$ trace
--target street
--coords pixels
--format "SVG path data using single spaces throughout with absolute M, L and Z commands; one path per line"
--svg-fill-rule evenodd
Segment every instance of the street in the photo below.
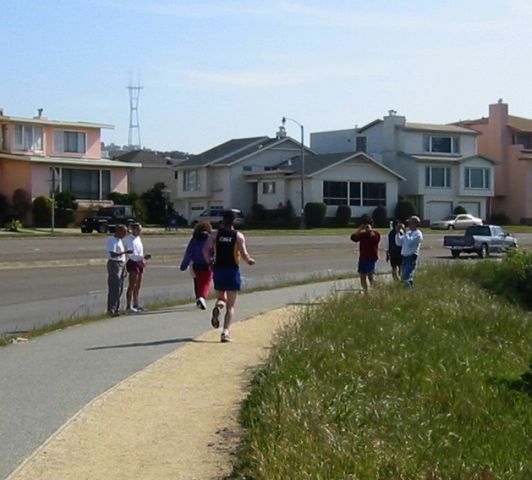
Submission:
M 106 299 L 105 236 L 94 234 L 75 237 L 38 238 L 30 237 L 1 239 L 0 264 L 0 334 L 21 332 L 59 320 L 104 313 Z M 295 234 L 278 236 L 256 236 L 249 234 L 247 239 L 248 249 L 257 262 L 255 267 L 241 266 L 246 288 L 278 284 L 291 280 L 351 272 L 355 271 L 357 246 L 350 241 L 347 235 L 301 235 Z M 189 237 L 181 235 L 145 235 L 143 239 L 145 250 L 153 255 L 146 269 L 141 297 L 145 303 L 166 302 L 192 297 L 192 281 L 187 272 L 180 272 L 179 265 Z M 444 233 L 427 231 L 423 242 L 421 264 L 439 261 L 451 261 L 450 252 L 441 246 Z M 531 248 L 532 234 L 517 234 L 520 247 Z M 378 271 L 382 272 L 390 270 L 381 252 Z

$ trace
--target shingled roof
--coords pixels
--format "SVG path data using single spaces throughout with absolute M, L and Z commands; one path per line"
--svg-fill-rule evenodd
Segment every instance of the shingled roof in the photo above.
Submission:
M 274 142 L 275 141 L 266 136 L 254 137 L 237 139 L 233 139 L 212 148 L 186 160 L 180 164 L 180 167 L 192 167 L 219 164 L 229 164 Z

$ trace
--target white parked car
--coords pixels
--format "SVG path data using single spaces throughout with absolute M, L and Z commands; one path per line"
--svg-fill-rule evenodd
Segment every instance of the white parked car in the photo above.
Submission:
M 221 208 L 209 208 L 205 210 L 191 222 L 191 226 L 195 226 L 198 222 L 209 222 L 214 228 L 218 228 L 222 220 L 222 215 L 225 209 Z M 241 227 L 245 224 L 245 219 L 241 211 L 237 209 L 231 209 L 235 215 L 235 227 Z
M 441 220 L 432 223 L 430 228 L 437 229 L 443 229 L 447 230 L 454 229 L 465 229 L 470 226 L 481 225 L 483 224 L 483 220 L 470 214 L 454 214 L 448 216 Z

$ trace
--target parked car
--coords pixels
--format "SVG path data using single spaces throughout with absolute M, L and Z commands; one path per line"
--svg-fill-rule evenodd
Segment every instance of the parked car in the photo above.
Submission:
M 448 235 L 444 236 L 444 247 L 449 248 L 453 257 L 458 258 L 461 253 L 477 253 L 481 258 L 485 258 L 492 252 L 504 252 L 510 249 L 518 246 L 517 241 L 513 236 L 508 233 L 504 232 L 500 226 L 492 225 L 482 225 L 480 226 L 472 226 L 467 228 L 463 236 L 456 236 Z
M 101 233 L 114 232 L 118 224 L 123 224 L 129 227 L 129 225 L 138 221 L 133 213 L 132 205 L 115 205 L 110 207 L 101 207 L 96 214 L 85 218 L 81 225 L 81 233 L 91 233 L 94 231 Z
M 432 223 L 430 228 L 437 229 L 444 229 L 448 230 L 453 229 L 464 229 L 470 226 L 479 225 L 483 225 L 483 220 L 470 214 L 454 214 L 448 216 L 441 220 Z
M 222 220 L 222 214 L 227 209 L 221 208 L 208 208 L 202 212 L 199 216 L 192 220 L 191 226 L 195 226 L 198 222 L 210 222 L 214 228 L 218 228 Z M 240 209 L 231 209 L 235 214 L 235 227 L 242 227 L 245 223 L 245 219 Z

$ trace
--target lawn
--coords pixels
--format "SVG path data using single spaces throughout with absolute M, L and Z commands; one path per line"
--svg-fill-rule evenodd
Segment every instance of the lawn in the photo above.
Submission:
M 325 305 L 308 307 L 295 326 L 281 333 L 266 365 L 256 374 L 250 394 L 242 409 L 242 421 L 247 433 L 240 451 L 234 479 L 431 479 L 532 479 L 532 373 L 530 369 L 532 331 L 530 311 L 477 284 L 473 267 L 456 264 L 425 269 L 419 273 L 416 287 L 410 292 L 398 285 L 382 286 L 367 297 L 356 295 L 329 298 Z M 482 268 L 502 268 L 495 264 L 483 263 Z

